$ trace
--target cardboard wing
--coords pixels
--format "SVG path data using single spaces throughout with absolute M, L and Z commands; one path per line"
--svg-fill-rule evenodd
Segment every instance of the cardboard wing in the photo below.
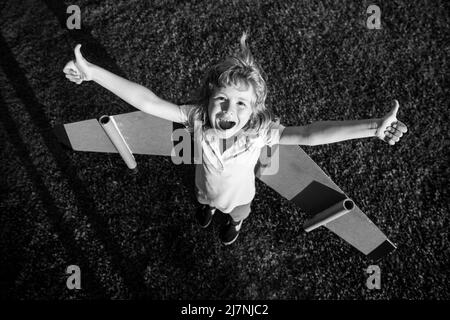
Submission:
M 397 248 L 377 227 L 343 192 L 300 147 L 296 146 L 277 145 L 271 148 L 266 147 L 262 149 L 260 160 L 256 169 L 256 176 L 262 181 L 286 199 L 295 203 L 311 217 L 304 225 L 305 230 L 309 232 L 319 227 L 324 226 L 373 260 L 377 260 Z M 99 119 L 92 119 L 63 125 L 55 127 L 55 133 L 61 142 L 72 149 L 78 151 L 102 152 L 111 153 L 118 152 L 132 170 L 136 165 L 133 154 L 142 154 L 170 156 L 173 148 L 172 133 L 176 124 L 140 111 L 128 113 L 112 116 L 104 116 Z

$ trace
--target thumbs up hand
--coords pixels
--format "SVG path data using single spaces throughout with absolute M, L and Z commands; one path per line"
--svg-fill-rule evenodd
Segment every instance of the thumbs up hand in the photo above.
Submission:
M 92 73 L 91 68 L 92 64 L 87 61 L 82 55 L 80 49 L 82 44 L 77 44 L 74 51 L 75 53 L 75 61 L 73 60 L 69 61 L 65 66 L 63 70 L 67 79 L 80 85 L 83 81 L 88 81 L 92 80 Z
M 399 141 L 403 134 L 407 132 L 407 126 L 403 123 L 397 119 L 397 113 L 399 109 L 399 104 L 397 100 L 394 100 L 394 105 L 390 112 L 386 114 L 383 118 L 379 120 L 379 124 L 376 132 L 376 136 L 381 139 L 392 145 Z

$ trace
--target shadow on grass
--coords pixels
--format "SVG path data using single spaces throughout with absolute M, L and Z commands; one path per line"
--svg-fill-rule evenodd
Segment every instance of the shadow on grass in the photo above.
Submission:
M 94 200 L 89 194 L 83 183 L 77 176 L 77 170 L 71 163 L 69 158 L 65 155 L 64 151 L 50 129 L 50 125 L 45 116 L 44 108 L 38 101 L 34 94 L 32 89 L 27 80 L 23 71 L 15 59 L 4 38 L 0 35 L 0 54 L 2 57 L 0 64 L 9 80 L 17 95 L 23 103 L 33 122 L 37 127 L 41 134 L 45 144 L 56 163 L 58 168 L 66 178 L 79 206 L 81 211 L 89 220 L 95 231 L 95 233 L 105 246 L 107 253 L 111 256 L 113 264 L 120 267 L 121 275 L 129 288 L 131 293 L 135 292 L 138 296 L 151 294 L 146 288 L 140 276 L 140 272 L 144 267 L 122 256 L 120 250 L 113 237 L 107 228 L 107 223 L 100 215 L 97 211 Z M 54 205 L 50 201 L 51 197 L 48 191 L 42 195 L 44 200 L 50 207 L 52 214 L 56 213 Z M 21 154 L 24 161 L 27 165 L 29 171 L 32 167 L 31 159 L 27 156 L 25 159 L 26 149 L 22 149 Z M 17 131 L 13 131 L 14 128 L 9 124 L 9 132 L 14 136 L 18 136 Z M 32 176 L 39 177 L 34 169 Z M 59 230 L 61 234 L 67 232 L 67 230 Z M 41 177 L 40 182 L 35 186 L 42 186 Z
M 44 187 L 44 183 L 40 175 L 37 171 L 28 153 L 26 145 L 20 137 L 19 131 L 14 120 L 7 111 L 5 102 L 0 95 L 0 105 L 5 106 L 1 109 L 1 115 L 0 119 L 24 167 L 35 188 L 51 222 L 54 230 L 65 249 L 70 253 L 69 258 L 76 260 L 83 272 L 83 286 L 87 288 L 86 292 L 95 293 L 100 297 L 106 296 L 105 290 L 101 283 L 96 279 L 92 277 L 93 273 L 87 261 L 83 257 L 81 250 L 74 245 L 76 242 L 73 236 L 73 232 L 62 220 L 63 215 L 54 204 L 54 200 L 48 189 Z M 11 266 L 2 266 L 2 270 L 8 270 L 1 275 L 3 288 L 2 294 L 5 294 L 14 287 L 15 281 L 20 273 L 19 262 L 23 257 L 18 257 L 16 261 L 8 261 Z M 17 248 L 10 248 L 18 253 L 24 251 Z

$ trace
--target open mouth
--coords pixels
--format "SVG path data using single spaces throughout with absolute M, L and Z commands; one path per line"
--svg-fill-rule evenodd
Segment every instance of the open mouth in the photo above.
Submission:
M 223 120 L 219 120 L 218 124 L 221 129 L 223 130 L 227 130 L 233 128 L 236 124 L 236 122 L 232 121 Z

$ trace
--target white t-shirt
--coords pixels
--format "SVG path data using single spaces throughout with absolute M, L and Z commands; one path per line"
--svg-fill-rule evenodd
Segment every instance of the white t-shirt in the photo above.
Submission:
M 271 146 L 279 143 L 282 132 L 285 127 L 272 121 L 267 129 L 257 135 L 242 135 L 237 136 L 233 144 L 221 154 L 220 149 L 220 139 L 213 135 L 204 132 L 202 126 L 195 127 L 194 136 L 198 138 L 197 142 L 201 147 L 201 163 L 196 163 L 195 174 L 195 182 L 197 189 L 197 198 L 200 203 L 209 205 L 216 208 L 225 213 L 229 213 L 237 206 L 250 203 L 253 199 L 255 195 L 255 180 L 254 169 L 260 155 L 262 148 L 266 145 Z M 191 105 L 181 105 L 180 108 L 182 121 L 187 122 L 189 111 L 193 106 Z

